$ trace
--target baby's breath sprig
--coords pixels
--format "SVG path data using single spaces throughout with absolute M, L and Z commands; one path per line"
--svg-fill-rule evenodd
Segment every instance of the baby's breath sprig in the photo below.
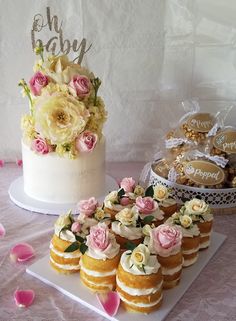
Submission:
M 36 47 L 35 48 L 34 50 L 37 56 L 38 54 L 41 58 L 43 63 L 44 61 L 43 53 L 44 49 L 42 45 L 40 45 Z
M 23 96 L 24 95 L 25 95 L 29 98 L 30 104 L 30 113 L 32 117 L 33 115 L 33 103 L 30 90 L 25 80 L 23 79 L 22 78 L 18 84 L 18 86 L 22 87 Z
M 95 92 L 94 99 L 94 106 L 97 106 L 97 93 L 99 88 L 101 84 L 101 80 L 97 77 L 98 78 L 91 79 L 91 82 Z

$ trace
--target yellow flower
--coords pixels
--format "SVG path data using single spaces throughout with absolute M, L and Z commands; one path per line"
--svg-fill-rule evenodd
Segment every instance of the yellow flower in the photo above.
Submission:
M 89 115 L 88 111 L 83 103 L 78 101 L 71 96 L 66 95 L 62 93 L 54 94 L 50 96 L 44 95 L 40 96 L 36 101 L 35 110 L 35 117 L 36 129 L 40 134 L 51 142 L 51 144 L 63 144 L 72 142 L 84 129 L 86 125 Z
M 144 196 L 145 192 L 144 188 L 142 186 L 138 185 L 137 184 L 134 190 L 134 194 L 137 196 Z
M 159 201 L 161 202 L 162 201 L 168 198 L 169 197 L 169 193 L 167 188 L 163 185 L 159 184 L 154 187 L 154 198 Z
M 100 207 L 99 206 L 96 210 L 95 214 L 94 215 L 95 219 L 99 220 L 99 221 L 103 219 L 104 219 L 105 215 L 104 210 Z
M 99 97 L 97 99 L 97 106 L 95 106 L 89 101 L 87 102 L 89 111 L 91 116 L 86 126 L 86 130 L 88 130 L 97 133 L 100 139 L 102 133 L 103 125 L 107 118 L 107 112 L 106 112 L 103 100 Z
M 186 215 L 182 215 L 184 216 L 180 216 L 180 222 L 183 227 L 186 228 L 190 227 L 191 223 L 192 225 L 192 220 L 190 216 Z
M 133 251 L 130 259 L 133 264 L 139 267 L 142 267 L 146 265 L 150 257 L 150 252 L 148 248 L 143 244 L 139 244 Z
M 22 116 L 21 121 L 21 128 L 24 130 L 26 130 L 30 128 L 34 128 L 35 124 L 35 122 L 33 116 L 29 115 L 30 114 L 26 114 Z
M 128 208 L 125 208 L 119 212 L 115 215 L 116 220 L 120 221 L 123 225 L 129 226 L 131 225 L 136 226 L 136 224 L 138 217 L 138 213 L 135 209 L 134 206 L 132 209 Z

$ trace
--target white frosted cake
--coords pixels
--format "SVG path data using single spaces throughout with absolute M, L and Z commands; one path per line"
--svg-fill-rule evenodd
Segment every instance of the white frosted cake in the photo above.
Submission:
M 35 73 L 30 80 L 28 85 L 22 78 L 19 84 L 23 89 L 23 94 L 28 96 L 30 104 L 30 112 L 22 117 L 22 127 L 23 131 L 22 150 L 24 190 L 27 195 L 38 200 L 51 203 L 74 203 L 91 196 L 98 197 L 103 195 L 105 190 L 105 139 L 101 132 L 106 118 L 106 113 L 103 101 L 97 94 L 101 81 L 90 72 L 76 63 L 69 61 L 68 56 L 57 56 L 43 57 L 43 48 L 37 48 L 35 53 L 41 57 L 34 66 Z

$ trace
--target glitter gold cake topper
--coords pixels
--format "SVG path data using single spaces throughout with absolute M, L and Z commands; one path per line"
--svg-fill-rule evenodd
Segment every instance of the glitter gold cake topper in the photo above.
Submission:
M 32 47 L 33 51 L 36 47 L 44 47 L 47 52 L 51 52 L 54 55 L 64 54 L 68 55 L 71 51 L 77 54 L 76 59 L 75 57 L 74 62 L 81 64 L 84 56 L 89 50 L 93 44 L 90 44 L 87 48 L 87 42 L 85 38 L 80 41 L 75 38 L 72 42 L 68 39 L 64 39 L 63 28 L 62 30 L 63 21 L 59 20 L 58 16 L 54 15 L 52 17 L 50 7 L 46 7 L 46 18 L 41 14 L 39 13 L 34 16 L 32 26 L 31 35 Z M 44 30 L 53 34 L 53 36 L 45 41 L 39 38 L 40 36 L 40 32 Z

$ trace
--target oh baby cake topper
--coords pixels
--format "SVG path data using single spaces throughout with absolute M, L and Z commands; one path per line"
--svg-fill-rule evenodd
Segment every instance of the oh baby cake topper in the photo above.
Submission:
M 72 40 L 64 39 L 63 28 L 62 30 L 63 21 L 60 21 L 56 15 L 51 15 L 51 11 L 50 7 L 46 7 L 46 17 L 39 13 L 34 16 L 33 21 L 31 33 L 31 38 L 33 51 L 37 47 L 44 47 L 47 52 L 51 52 L 54 55 L 64 54 L 68 54 L 72 52 L 76 54 L 76 59 L 75 57 L 74 62 L 81 64 L 84 56 L 89 50 L 93 44 L 90 44 L 87 48 L 87 42 L 85 38 L 80 41 L 76 39 Z M 52 34 L 52 37 L 44 41 L 38 37 L 41 37 L 43 31 L 48 34 Z

